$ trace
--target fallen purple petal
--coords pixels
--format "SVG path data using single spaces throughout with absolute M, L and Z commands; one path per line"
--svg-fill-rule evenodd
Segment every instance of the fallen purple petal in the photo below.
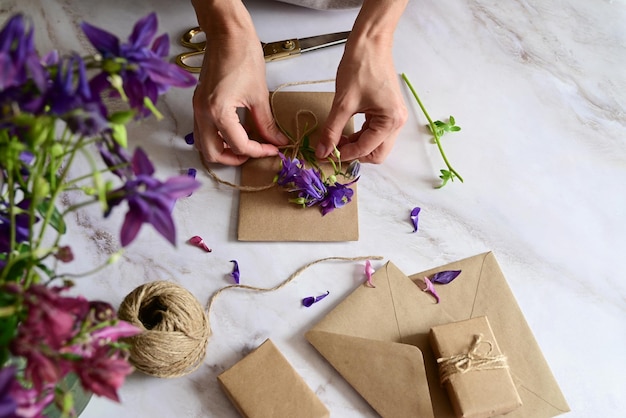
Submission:
M 328 290 L 325 294 L 320 295 L 316 297 L 310 296 L 311 297 L 306 297 L 302 299 L 302 305 L 306 307 L 309 307 L 318 302 L 330 294 Z
M 418 229 L 418 216 L 421 210 L 421 208 L 420 207 L 416 207 L 414 208 L 413 208 L 410 214 L 410 217 L 413 224 L 414 228 L 413 232 L 416 232 Z
M 185 142 L 190 145 L 193 145 L 195 141 L 194 138 L 193 132 L 190 133 L 184 136 Z
M 240 282 L 240 272 L 238 264 L 239 263 L 235 260 L 230 260 L 230 262 L 234 263 L 233 270 L 230 275 L 232 276 L 236 284 L 239 284 Z
M 426 287 L 422 290 L 428 292 L 435 297 L 437 303 L 441 302 L 440 301 L 440 298 L 435 289 L 433 283 L 427 278 L 429 277 L 424 277 L 424 282 Z
M 202 249 L 207 252 L 211 252 L 212 251 L 207 245 L 203 239 L 199 236 L 194 236 L 188 240 L 190 244 Z
M 447 284 L 454 280 L 461 272 L 461 270 L 450 270 L 448 271 L 442 271 L 437 273 L 433 275 L 431 281 L 434 283 L 443 284 Z
M 367 279 L 367 283 L 370 287 L 374 288 L 377 286 L 373 285 L 372 280 L 373 269 L 369 260 L 366 260 L 365 265 L 365 272 Z
M 197 174 L 197 170 L 194 168 L 189 168 L 187 172 L 187 175 L 195 179 Z

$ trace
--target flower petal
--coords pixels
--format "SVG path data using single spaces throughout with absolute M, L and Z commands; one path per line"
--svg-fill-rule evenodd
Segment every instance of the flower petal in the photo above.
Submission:
M 422 290 L 428 292 L 435 297 L 437 303 L 441 302 L 440 301 L 440 298 L 435 289 L 433 283 L 427 278 L 429 277 L 424 277 L 424 282 L 426 287 Z
M 370 287 L 374 288 L 377 286 L 373 285 L 373 284 L 371 280 L 372 279 L 373 269 L 369 260 L 366 260 L 365 265 L 365 272 L 367 279 L 367 283 Z
M 303 298 L 302 301 L 302 305 L 306 307 L 309 307 L 323 299 L 330 294 L 328 290 L 326 293 L 315 297 L 312 296 Z
M 413 232 L 416 232 L 418 229 L 418 216 L 421 210 L 421 208 L 420 207 L 417 207 L 413 208 L 410 214 L 410 217 L 414 228 Z
M 194 237 L 190 238 L 188 242 L 192 245 L 202 249 L 207 252 L 211 252 L 212 251 L 207 245 L 203 239 L 199 236 L 192 236 Z
M 230 262 L 234 263 L 233 270 L 230 275 L 232 276 L 236 284 L 239 284 L 240 282 L 240 272 L 238 264 L 239 263 L 235 260 L 230 260 Z
M 461 270 L 450 270 L 448 271 L 442 271 L 437 273 L 433 275 L 431 281 L 434 283 L 443 284 L 447 284 L 454 280 L 461 272 Z
M 189 145 L 191 145 L 195 143 L 193 132 L 186 134 L 184 137 L 185 142 Z
M 120 46 L 119 39 L 114 35 L 106 31 L 91 25 L 84 21 L 80 26 L 84 33 L 95 48 L 102 53 L 110 53 L 115 55 L 119 55 Z

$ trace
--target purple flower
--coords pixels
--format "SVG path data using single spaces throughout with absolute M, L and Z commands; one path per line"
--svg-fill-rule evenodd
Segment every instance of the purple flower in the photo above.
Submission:
M 294 176 L 292 188 L 289 191 L 297 192 L 300 200 L 305 206 L 312 206 L 323 201 L 327 194 L 327 189 L 322 179 L 320 171 L 310 168 L 312 169 L 301 169 L 298 174 Z
M 144 97 L 148 98 L 155 104 L 158 95 L 167 91 L 170 86 L 189 87 L 196 85 L 195 77 L 176 65 L 162 60 L 169 54 L 169 40 L 166 33 L 154 40 L 150 48 L 150 43 L 157 32 L 157 18 L 154 12 L 137 21 L 127 43 L 121 43 L 115 35 L 84 22 L 80 25 L 86 36 L 103 57 L 105 71 L 92 80 L 92 85 L 96 91 L 101 91 L 109 86 L 107 79 L 110 74 L 118 74 L 122 78 L 124 91 L 128 98 L 131 107 L 139 110 L 144 116 L 149 114 L 150 110 L 144 105 Z
M 281 168 L 275 179 L 276 183 L 281 186 L 285 186 L 291 183 L 293 183 L 296 176 L 299 175 L 302 168 L 301 162 L 296 158 L 292 160 L 288 159 L 282 153 L 278 153 L 281 160 Z
M 339 208 L 350 202 L 354 193 L 352 189 L 348 187 L 350 183 L 345 185 L 340 183 L 336 183 L 327 187 L 327 193 L 323 200 L 320 203 L 322 215 L 326 215 L 328 213 L 332 211 L 336 208 Z
M 109 193 L 107 198 L 109 205 L 114 206 L 127 199 L 129 208 L 124 221 L 121 232 L 121 246 L 127 246 L 133 241 L 144 223 L 150 223 L 165 238 L 175 246 L 175 228 L 171 213 L 177 199 L 188 195 L 199 187 L 199 183 L 194 179 L 186 175 L 173 177 L 164 182 L 160 181 L 152 176 L 154 172 L 154 167 L 145 153 L 141 148 L 136 148 L 132 160 L 132 169 L 135 177 L 128 180 L 124 186 Z
M 106 136 L 100 141 L 96 142 L 100 154 L 103 161 L 114 174 L 123 179 L 125 178 L 132 177 L 131 158 L 126 151 L 118 142 L 107 136 Z
M 442 271 L 435 274 L 433 276 L 431 280 L 434 283 L 443 284 L 447 284 L 454 280 L 461 272 L 461 270 L 449 270 L 447 271 Z
M 11 87 L 18 87 L 23 85 L 31 78 L 40 91 L 45 90 L 45 72 L 35 48 L 34 41 L 32 24 L 27 30 L 24 15 L 18 14 L 10 18 L 0 33 L 0 91 L 5 90 Z
M 0 417 L 2 418 L 15 416 L 15 414 L 17 407 L 17 403 L 10 394 L 10 391 L 16 383 L 15 375 L 17 369 L 13 366 L 7 366 L 0 370 Z
M 193 145 L 195 141 L 194 138 L 193 132 L 191 132 L 184 136 L 184 138 L 185 142 L 189 145 Z

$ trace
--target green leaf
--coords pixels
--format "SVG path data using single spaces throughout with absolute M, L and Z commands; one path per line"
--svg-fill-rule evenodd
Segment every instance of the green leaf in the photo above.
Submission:
M 66 234 L 66 225 L 63 218 L 61 214 L 56 207 L 53 207 L 51 216 L 49 219 L 49 223 L 55 230 L 61 234 Z M 50 208 L 51 202 L 47 200 L 43 200 L 37 207 L 37 212 L 43 217 L 47 216 L 48 211 Z
M 442 179 L 442 184 L 436 187 L 437 188 L 441 188 L 445 186 L 449 180 L 453 180 L 453 178 L 454 174 L 450 171 L 448 170 L 442 169 L 440 170 L 441 174 L 439 177 Z

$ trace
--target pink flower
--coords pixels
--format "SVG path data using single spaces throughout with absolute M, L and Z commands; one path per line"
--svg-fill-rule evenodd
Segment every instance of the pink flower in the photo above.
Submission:
M 131 373 L 133 369 L 125 358 L 117 354 L 111 355 L 108 347 L 98 347 L 91 357 L 86 357 L 74 363 L 74 370 L 81 380 L 83 386 L 88 390 L 99 396 L 103 396 L 115 401 L 119 402 L 117 391 L 124 382 L 126 376 Z

